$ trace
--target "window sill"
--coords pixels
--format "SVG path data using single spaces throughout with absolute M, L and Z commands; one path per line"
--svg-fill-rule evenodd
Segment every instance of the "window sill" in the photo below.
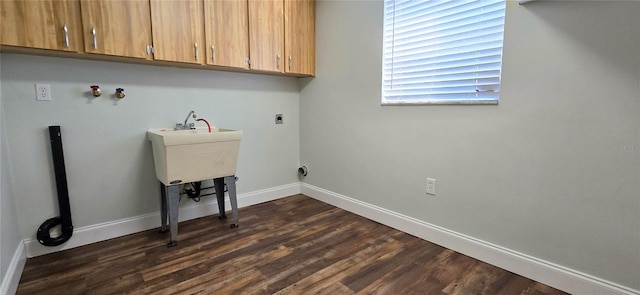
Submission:
M 426 105 L 498 105 L 499 101 L 500 100 L 455 100 L 437 99 L 439 100 L 432 100 L 410 101 L 382 101 L 381 104 L 383 106 L 403 106 Z

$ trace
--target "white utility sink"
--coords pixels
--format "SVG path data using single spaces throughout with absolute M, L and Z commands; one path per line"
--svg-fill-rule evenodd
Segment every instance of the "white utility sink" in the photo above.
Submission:
M 151 129 L 147 131 L 148 137 L 152 144 L 157 179 L 167 186 L 189 182 L 232 176 L 236 174 L 238 156 L 240 143 L 244 131 L 237 130 L 221 129 L 211 126 L 211 132 L 206 128 L 201 128 L 186 130 L 174 130 L 173 128 Z

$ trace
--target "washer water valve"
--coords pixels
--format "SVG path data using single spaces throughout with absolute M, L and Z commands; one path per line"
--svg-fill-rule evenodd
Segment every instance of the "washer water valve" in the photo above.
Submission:
M 123 88 L 116 88 L 116 96 L 119 100 L 120 99 L 124 98 L 126 94 L 125 93 Z
M 101 95 L 101 91 L 99 86 L 97 85 L 93 85 L 89 87 L 93 90 L 91 91 L 93 96 L 96 97 L 102 96 Z

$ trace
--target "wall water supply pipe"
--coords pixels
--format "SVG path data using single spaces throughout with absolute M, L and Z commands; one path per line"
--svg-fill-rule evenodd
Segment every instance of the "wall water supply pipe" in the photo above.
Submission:
M 73 233 L 73 227 L 71 217 L 70 206 L 67 183 L 63 152 L 60 126 L 49 126 L 49 131 L 54 168 L 60 216 L 51 218 L 47 220 L 38 228 L 37 235 L 37 240 L 43 245 L 52 247 L 60 245 L 70 239 Z M 56 237 L 51 237 L 51 229 L 60 225 L 62 233 Z

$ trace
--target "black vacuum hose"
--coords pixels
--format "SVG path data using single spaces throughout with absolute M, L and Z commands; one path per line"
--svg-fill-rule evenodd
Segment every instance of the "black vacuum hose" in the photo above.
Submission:
M 38 241 L 43 245 L 48 246 L 56 246 L 60 245 L 70 239 L 73 233 L 73 226 L 67 227 L 62 226 L 62 234 L 54 238 L 50 234 L 50 230 L 54 227 L 62 224 L 62 219 L 59 217 L 54 217 L 47 220 L 38 228 L 37 237 Z
M 51 218 L 47 220 L 38 228 L 37 235 L 37 239 L 42 245 L 49 246 L 57 246 L 65 242 L 71 238 L 73 232 L 68 191 L 61 136 L 60 126 L 49 126 L 49 130 L 55 175 L 60 216 Z M 61 225 L 62 234 L 56 238 L 51 237 L 50 231 L 53 227 Z

